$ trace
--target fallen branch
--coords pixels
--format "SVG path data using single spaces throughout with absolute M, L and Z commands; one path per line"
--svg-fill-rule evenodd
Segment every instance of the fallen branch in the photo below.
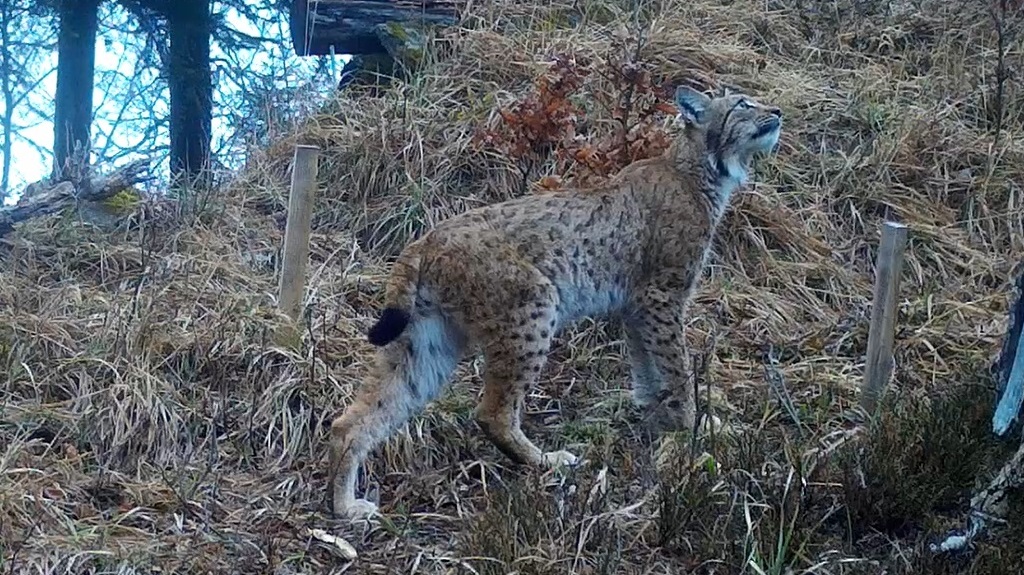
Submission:
M 54 184 L 39 182 L 27 186 L 20 201 L 14 206 L 0 209 L 0 238 L 13 231 L 15 224 L 37 217 L 54 213 L 80 201 L 102 201 L 117 194 L 123 190 L 148 179 L 144 174 L 149 170 L 149 160 L 141 159 L 126 165 L 103 177 L 94 179 L 86 178 L 78 182 L 64 181 Z

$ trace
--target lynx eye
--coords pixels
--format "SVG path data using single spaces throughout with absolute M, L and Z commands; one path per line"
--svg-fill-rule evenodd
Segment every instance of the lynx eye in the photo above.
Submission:
M 737 104 L 737 107 L 741 109 L 748 109 L 753 108 L 753 105 L 745 99 L 741 99 Z

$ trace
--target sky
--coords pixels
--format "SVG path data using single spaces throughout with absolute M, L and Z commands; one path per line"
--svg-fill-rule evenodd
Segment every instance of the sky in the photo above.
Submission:
M 106 3 L 100 13 L 101 24 L 96 43 L 96 85 L 94 89 L 94 120 L 91 133 L 94 152 L 109 156 L 139 146 L 148 148 L 150 136 L 144 132 L 155 129 L 149 117 L 151 110 L 166 117 L 168 106 L 166 83 L 159 80 L 156 70 L 142 68 L 136 56 L 138 48 L 132 40 L 110 30 L 125 14 L 116 4 Z M 292 51 L 286 13 L 268 10 L 261 11 L 269 25 L 262 33 L 246 18 L 215 3 L 214 12 L 224 11 L 225 19 L 235 29 L 252 36 L 264 35 L 288 39 L 283 46 L 264 43 L 260 49 L 241 49 L 226 55 L 215 43 L 211 48 L 211 56 L 214 60 L 215 100 L 228 98 L 244 89 L 237 81 L 239 75 L 225 69 L 229 65 L 243 70 L 264 71 L 276 66 L 278 70 L 275 86 L 294 87 L 312 80 L 317 58 L 300 58 Z M 51 151 L 53 147 L 52 103 L 56 89 L 57 54 L 55 49 L 40 60 L 39 69 L 50 71 L 35 88 L 32 100 L 49 118 L 31 117 L 22 110 L 15 110 L 20 126 L 12 151 L 11 189 L 14 193 L 4 202 L 9 205 L 15 202 L 23 186 L 47 176 L 51 168 L 51 158 L 39 150 Z M 223 115 L 234 111 L 222 108 L 214 111 L 213 130 L 213 149 L 235 153 L 218 154 L 218 158 L 229 167 L 237 167 L 242 161 L 240 142 L 227 140 L 232 135 L 231 118 Z M 324 95 L 329 94 L 349 56 L 339 55 L 329 59 L 325 75 L 321 74 L 317 83 L 325 86 Z M 111 163 L 119 165 L 150 154 L 136 154 L 126 151 Z M 109 79 L 138 77 L 138 82 L 127 83 L 108 91 Z M 155 137 L 159 144 L 167 146 L 169 135 L 164 125 L 157 130 Z M 150 92 L 140 93 L 138 85 L 159 87 L 162 96 L 154 100 Z M 157 169 L 167 170 L 165 160 Z

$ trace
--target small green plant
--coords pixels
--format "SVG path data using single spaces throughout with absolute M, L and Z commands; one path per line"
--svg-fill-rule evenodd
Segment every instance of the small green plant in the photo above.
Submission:
M 118 215 L 124 215 L 135 209 L 141 201 L 141 197 L 138 191 L 131 187 L 126 187 L 115 194 L 102 201 L 102 204 L 111 212 Z

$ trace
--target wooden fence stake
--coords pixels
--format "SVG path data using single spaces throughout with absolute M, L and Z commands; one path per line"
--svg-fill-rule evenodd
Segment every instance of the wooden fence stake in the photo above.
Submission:
M 907 238 L 907 226 L 893 222 L 885 222 L 883 226 L 881 240 L 876 262 L 876 271 L 865 370 L 865 376 L 861 405 L 869 415 L 874 415 L 877 403 L 892 373 L 894 360 L 893 355 L 894 338 L 900 278 L 903 262 L 903 256 Z
M 292 320 L 293 324 L 297 324 L 300 316 L 305 285 L 305 278 L 308 260 L 312 213 L 318 168 L 319 147 L 309 145 L 296 145 L 294 154 L 285 235 L 282 256 L 278 303 L 280 309 Z M 299 334 L 296 330 L 287 340 L 291 341 Z

